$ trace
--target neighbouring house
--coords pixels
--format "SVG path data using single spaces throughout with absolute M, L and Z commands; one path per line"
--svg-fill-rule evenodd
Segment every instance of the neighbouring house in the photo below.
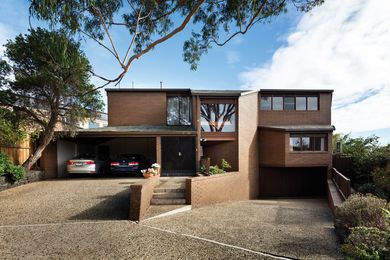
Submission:
M 332 90 L 262 90 L 256 91 L 234 90 L 153 89 L 121 89 L 106 89 L 108 101 L 108 125 L 104 127 L 80 130 L 77 136 L 57 138 L 45 151 L 41 163 L 48 177 L 54 178 L 65 176 L 65 162 L 76 154 L 91 151 L 112 157 L 122 153 L 132 153 L 143 154 L 151 161 L 161 164 L 162 176 L 194 176 L 199 169 L 201 157 L 209 157 L 212 165 L 219 164 L 223 158 L 230 163 L 233 174 L 228 174 L 226 178 L 213 178 L 213 182 L 219 183 L 217 190 L 233 200 L 263 197 L 296 196 L 318 196 L 326 195 L 327 174 L 332 164 L 332 133 L 334 128 L 331 124 L 331 116 Z M 201 191 L 202 186 L 193 187 Z
M 95 119 L 86 119 L 86 120 L 79 123 L 78 126 L 79 128 L 86 129 L 95 128 L 106 127 L 108 124 L 108 117 L 107 113 L 100 112 L 98 115 L 99 116 Z

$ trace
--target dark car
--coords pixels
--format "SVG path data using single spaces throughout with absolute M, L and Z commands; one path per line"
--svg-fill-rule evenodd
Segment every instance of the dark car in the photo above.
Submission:
M 150 163 L 146 157 L 142 155 L 138 154 L 121 154 L 119 157 L 114 160 L 111 161 L 110 168 L 112 174 L 121 173 L 130 173 L 139 174 L 141 170 L 150 167 Z
M 107 173 L 109 169 L 109 166 L 110 160 L 101 156 L 97 156 L 92 154 L 80 154 L 75 157 L 67 161 L 67 170 L 68 174 L 74 175 L 75 174 L 93 174 L 102 175 Z

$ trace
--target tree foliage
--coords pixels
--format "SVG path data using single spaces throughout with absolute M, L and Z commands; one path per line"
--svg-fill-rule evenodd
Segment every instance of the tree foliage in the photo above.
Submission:
M 315 6 L 322 4 L 325 0 L 228 0 L 224 1 L 210 0 L 187 0 L 169 1 L 147 0 L 140 1 L 131 0 L 31 0 L 30 13 L 36 18 L 47 21 L 54 26 L 59 25 L 73 34 L 78 34 L 91 39 L 104 48 L 113 56 L 123 70 L 116 78 L 99 77 L 108 83 L 120 81 L 129 69 L 133 61 L 150 51 L 155 47 L 183 31 L 190 23 L 191 19 L 194 26 L 190 38 L 184 43 L 183 50 L 184 61 L 189 63 L 192 69 L 196 69 L 201 56 L 206 53 L 213 46 L 222 46 L 238 35 L 247 33 L 254 25 L 260 22 L 268 22 L 271 18 L 287 11 L 288 4 L 294 6 L 300 11 L 307 12 Z M 127 34 L 128 48 L 121 54 L 113 36 L 112 29 L 121 28 L 126 32 L 119 34 L 122 39 Z
M 42 151 L 53 138 L 55 129 L 59 125 L 65 130 L 75 131 L 77 123 L 87 118 L 95 118 L 103 106 L 100 95 L 89 82 L 91 67 L 86 57 L 80 50 L 79 44 L 69 39 L 63 31 L 49 31 L 38 28 L 25 35 L 19 35 L 12 41 L 7 41 L 5 54 L 7 61 L 1 61 L 5 69 L 0 70 L 0 77 L 2 81 L 0 88 L 0 105 L 14 114 L 16 119 L 28 127 L 30 132 L 37 132 L 41 133 L 38 146 L 23 166 L 28 169 L 40 158 Z

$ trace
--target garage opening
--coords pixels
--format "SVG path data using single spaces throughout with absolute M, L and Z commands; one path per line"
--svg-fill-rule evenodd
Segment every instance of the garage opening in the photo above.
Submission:
M 269 167 L 260 167 L 260 197 L 266 198 L 267 197 L 326 197 L 326 191 L 327 167 L 289 167 L 285 168 Z
M 67 161 L 81 154 L 92 154 L 103 158 L 107 158 L 107 160 L 114 160 L 124 154 L 139 154 L 144 156 L 151 163 L 156 162 L 156 137 L 122 137 L 118 138 L 102 137 L 91 138 L 87 137 L 77 137 L 75 138 L 71 138 L 61 139 L 57 141 L 57 167 L 58 177 L 62 177 L 66 176 L 66 167 Z

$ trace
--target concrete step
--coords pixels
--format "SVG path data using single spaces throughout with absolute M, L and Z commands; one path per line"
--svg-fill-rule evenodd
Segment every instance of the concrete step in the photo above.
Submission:
M 153 193 L 153 198 L 162 199 L 184 199 L 185 197 L 185 193 L 169 193 L 164 192 L 160 193 Z
M 157 193 L 185 193 L 185 189 L 179 188 L 170 188 L 156 187 L 158 188 L 154 188 L 154 192 Z
M 152 198 L 151 203 L 151 205 L 184 205 L 186 204 L 186 200 L 184 199 L 174 199 L 156 198 Z

